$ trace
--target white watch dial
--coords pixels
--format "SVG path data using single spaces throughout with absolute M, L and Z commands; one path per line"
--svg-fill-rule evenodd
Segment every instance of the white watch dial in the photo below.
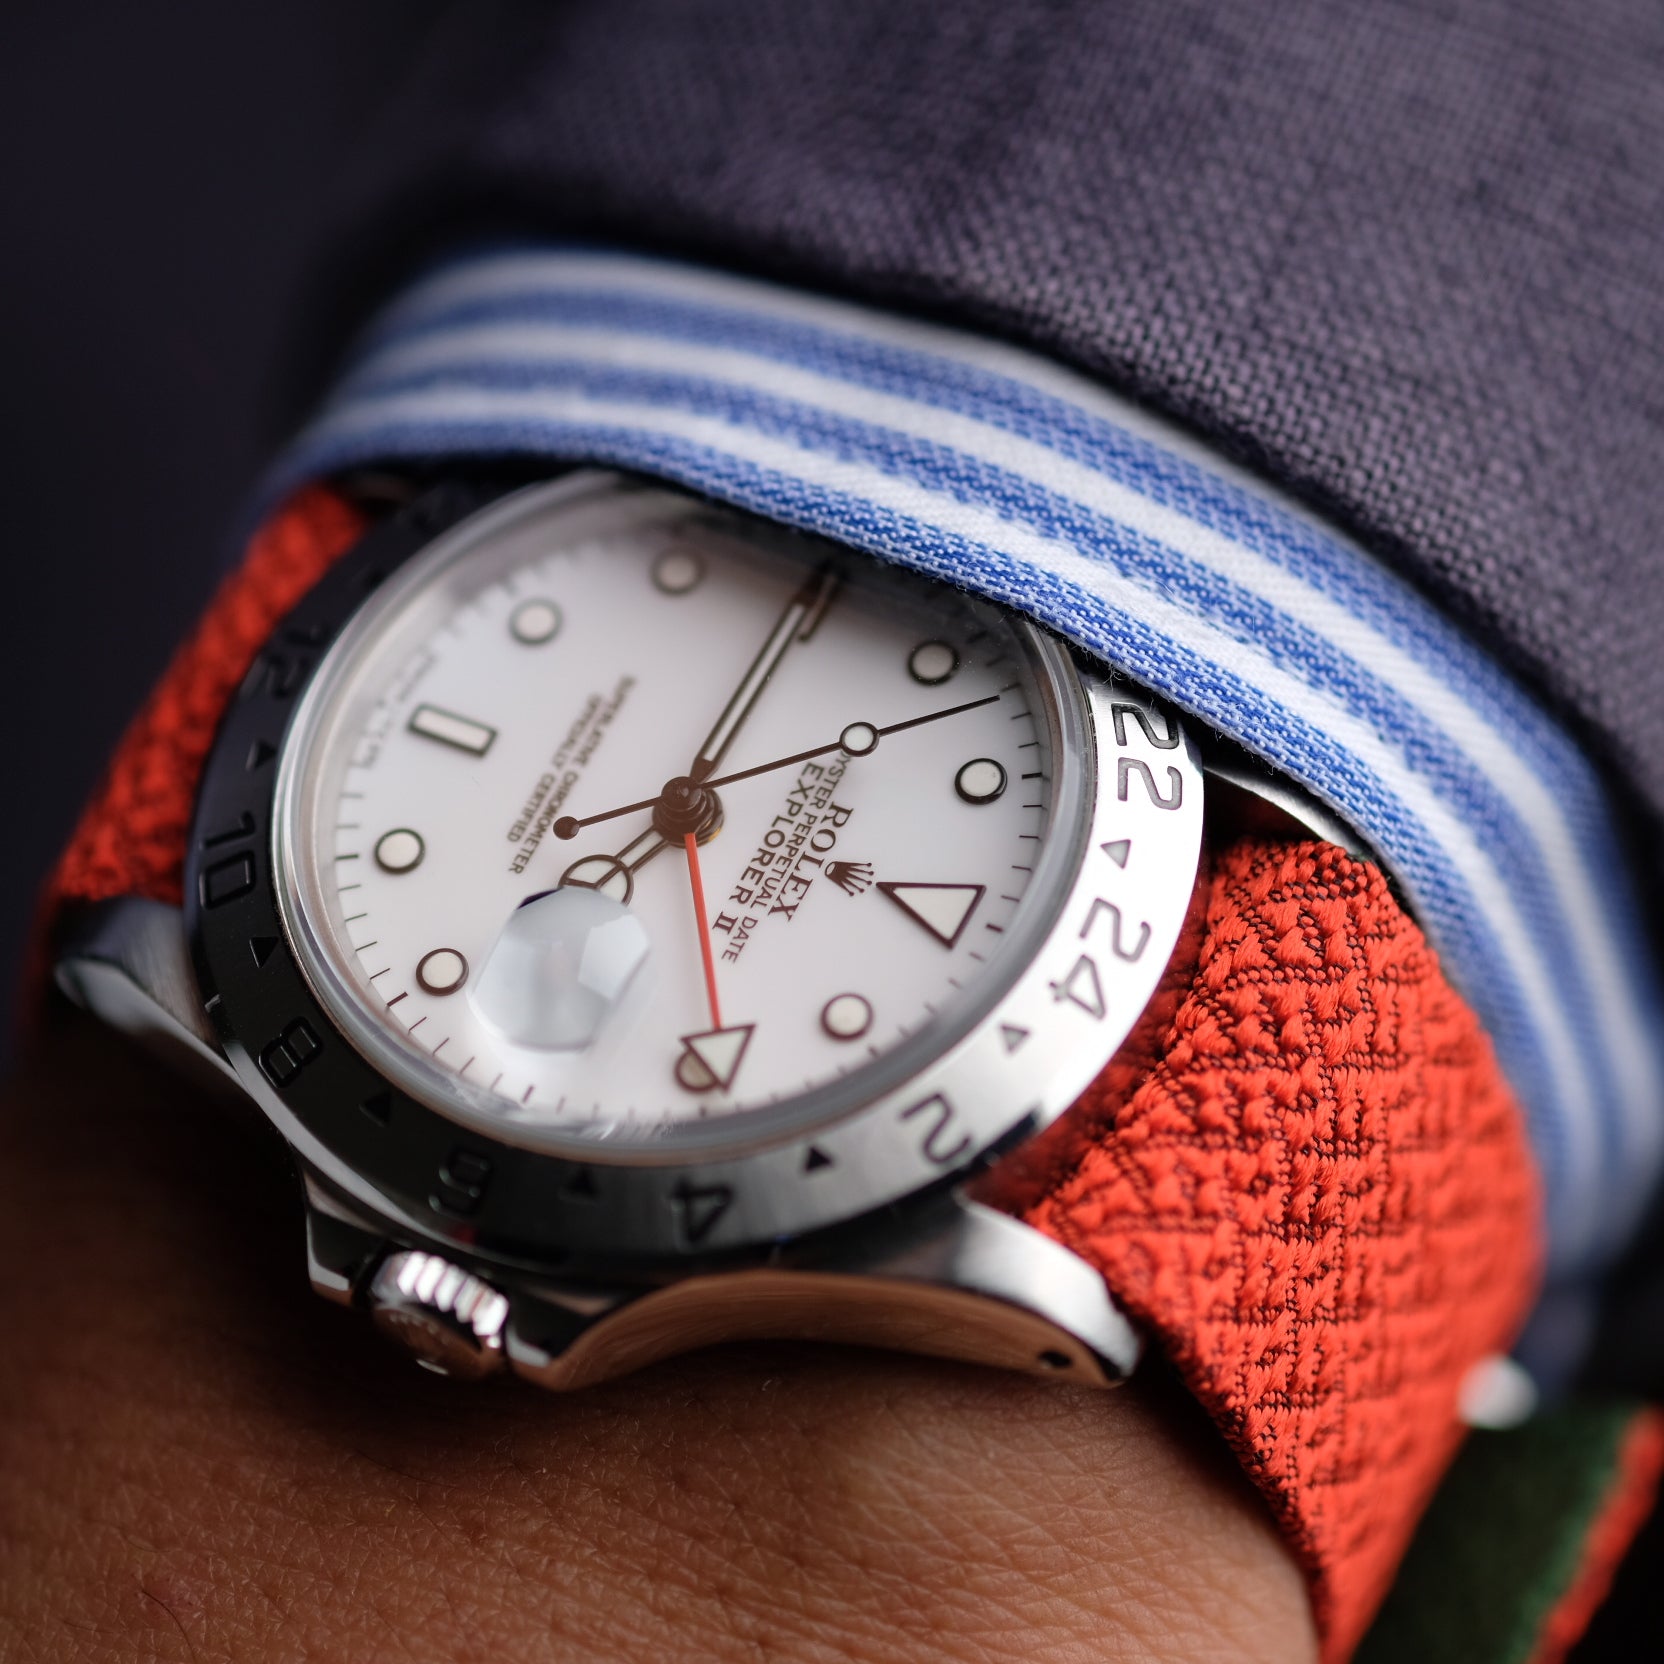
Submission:
M 285 751 L 279 831 L 286 919 L 307 972 L 347 1029 L 420 1096 L 522 1143 L 655 1146 L 767 1131 L 767 1113 L 895 1066 L 896 1057 L 961 1033 L 1016 975 L 1025 944 L 1050 921 L 1037 870 L 1061 827 L 1053 720 L 1058 688 L 1021 627 L 956 591 L 663 490 L 592 486 L 525 493 L 428 549 L 368 603 L 330 655 Z

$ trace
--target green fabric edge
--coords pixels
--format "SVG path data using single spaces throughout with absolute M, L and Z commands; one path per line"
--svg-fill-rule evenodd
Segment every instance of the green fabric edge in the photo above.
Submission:
M 1547 1618 L 1580 1569 L 1584 1544 L 1610 1489 L 1623 1440 L 1640 1406 L 1633 1403 L 1573 1401 L 1559 1405 L 1514 1430 L 1470 1434 L 1422 1520 L 1390 1593 L 1355 1656 L 1355 1664 L 1528 1664 Z

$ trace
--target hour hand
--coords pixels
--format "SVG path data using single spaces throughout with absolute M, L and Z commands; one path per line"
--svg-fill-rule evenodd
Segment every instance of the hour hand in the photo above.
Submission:
M 654 827 L 650 827 L 615 854 L 595 854 L 582 857 L 569 865 L 559 880 L 560 888 L 581 888 L 594 890 L 624 905 L 628 905 L 633 897 L 634 873 L 669 845 L 667 840 Z
M 696 784 L 708 779 L 715 771 L 757 701 L 768 680 L 794 642 L 807 639 L 816 628 L 839 583 L 837 572 L 827 567 L 810 575 L 792 597 L 714 726 L 701 745 L 687 776 Z
M 816 629 L 839 583 L 835 570 L 827 567 L 810 575 L 792 596 L 713 727 L 702 743 L 688 773 L 669 780 L 657 796 L 582 819 L 564 815 L 553 824 L 557 839 L 573 839 L 586 825 L 643 810 L 652 810 L 654 825 L 614 856 L 599 855 L 581 858 L 566 869 L 560 884 L 597 889 L 627 904 L 633 891 L 633 873 L 671 843 L 680 843 L 690 831 L 702 842 L 711 836 L 721 820 L 721 804 L 704 784 L 715 772 L 777 666 L 794 642 L 808 639 Z

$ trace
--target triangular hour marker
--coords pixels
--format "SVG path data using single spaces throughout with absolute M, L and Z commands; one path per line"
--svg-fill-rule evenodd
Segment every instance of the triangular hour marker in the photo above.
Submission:
M 1125 868 L 1130 851 L 1130 839 L 1120 839 L 1102 843 L 1100 847 L 1105 854 L 1120 867 Z
M 903 883 L 879 882 L 877 888 L 946 947 L 953 948 L 985 891 L 983 885 L 915 882 Z
M 1028 1029 L 1014 1025 L 1002 1024 L 1000 1031 L 1008 1054 L 1014 1053 L 1031 1034 Z
M 690 1090 L 729 1090 L 751 1039 L 755 1024 L 744 1024 L 680 1036 L 685 1052 L 676 1069 L 678 1081 Z
M 278 938 L 270 936 L 257 936 L 250 939 L 249 947 L 256 967 L 264 967 L 278 945 Z
M 816 1171 L 833 1165 L 833 1159 L 817 1147 L 811 1146 L 807 1152 L 804 1164 L 803 1171 L 808 1172 Z

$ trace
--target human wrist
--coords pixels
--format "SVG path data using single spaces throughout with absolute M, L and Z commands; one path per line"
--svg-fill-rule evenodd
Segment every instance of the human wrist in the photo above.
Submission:
M 8 1378 L 3 1471 L 20 1552 L 9 1557 L 0 1625 L 61 1657 L 215 1656 L 397 1657 L 420 1636 L 423 1657 L 459 1656 L 487 1644 L 497 1657 L 750 1657 L 764 1643 L 793 1658 L 983 1659 L 991 1649 L 1050 1656 L 1293 1659 L 1313 1652 L 1302 1580 L 1267 1517 L 1204 1421 L 1157 1382 L 1109 1395 L 1048 1387 L 988 1370 L 825 1348 L 718 1349 L 561 1402 L 510 1386 L 471 1394 L 413 1371 L 294 1287 L 282 1219 L 291 1201 L 280 1154 L 265 1133 L 177 1086 L 78 1019 L 65 1018 L 12 1091 L 3 1116 L 7 1162 L 24 1203 L 5 1222 L 8 1260 L 37 1266 L 4 1296 L 17 1367 Z

